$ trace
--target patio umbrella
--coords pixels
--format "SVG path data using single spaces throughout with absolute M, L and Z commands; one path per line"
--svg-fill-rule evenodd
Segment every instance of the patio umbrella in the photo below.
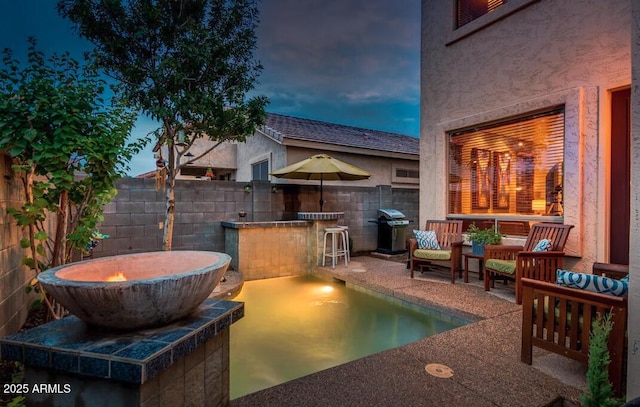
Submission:
M 320 180 L 320 211 L 322 212 L 324 202 L 322 196 L 323 180 L 329 180 L 336 181 L 340 180 L 349 181 L 361 180 L 369 178 L 371 174 L 361 169 L 325 154 L 318 154 L 296 163 L 275 171 L 270 174 L 278 178 L 311 180 Z

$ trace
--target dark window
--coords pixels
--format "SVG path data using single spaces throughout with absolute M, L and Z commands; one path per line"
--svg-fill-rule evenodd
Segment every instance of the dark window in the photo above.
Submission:
M 181 168 L 180 173 L 181 175 L 186 176 L 204 177 L 206 173 L 207 169 L 202 167 L 184 166 L 186 167 Z
M 268 159 L 257 163 L 252 164 L 252 180 L 259 181 L 269 181 L 269 164 Z
M 396 169 L 396 177 L 403 178 L 419 178 L 419 171 L 417 170 L 400 169 Z
M 500 6 L 508 2 L 508 0 L 456 0 L 456 28 L 459 28 L 472 21 L 495 10 Z

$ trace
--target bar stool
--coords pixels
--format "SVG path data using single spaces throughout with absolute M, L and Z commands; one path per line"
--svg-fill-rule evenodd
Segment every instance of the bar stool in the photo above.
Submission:
M 323 258 L 322 265 L 325 266 L 326 257 L 330 257 L 332 260 L 332 268 L 335 268 L 338 258 L 342 256 L 345 260 L 345 268 L 347 265 L 347 245 L 345 237 L 344 229 L 339 227 L 333 227 L 325 229 L 323 240 Z M 330 235 L 331 237 L 331 251 L 327 253 L 327 240 Z
M 343 232 L 346 244 L 345 246 L 346 248 L 346 256 L 347 262 L 350 262 L 350 251 L 349 232 L 349 227 L 345 225 L 340 225 L 336 227 L 343 229 Z

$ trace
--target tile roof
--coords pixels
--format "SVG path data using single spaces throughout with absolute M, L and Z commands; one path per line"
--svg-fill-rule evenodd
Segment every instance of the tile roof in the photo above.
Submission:
M 284 138 L 360 148 L 419 155 L 419 139 L 414 137 L 400 134 L 361 128 L 295 117 L 272 113 L 268 113 L 265 124 L 261 130 L 278 141 L 282 142 Z

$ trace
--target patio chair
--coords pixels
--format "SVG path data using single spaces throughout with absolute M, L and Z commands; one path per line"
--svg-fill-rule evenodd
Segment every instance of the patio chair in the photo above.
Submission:
M 522 303 L 522 289 L 521 278 L 527 278 L 541 281 L 554 282 L 556 277 L 556 270 L 563 267 L 564 249 L 569 233 L 574 226 L 554 223 L 537 223 L 532 225 L 524 246 L 512 245 L 485 245 L 484 266 L 484 275 L 485 291 L 489 291 L 493 284 L 496 276 L 501 276 L 515 281 L 515 297 L 517 305 Z
M 455 283 L 455 273 L 457 270 L 462 278 L 461 260 L 463 240 L 462 233 L 463 221 L 459 220 L 427 220 L 424 231 L 435 231 L 439 248 L 419 248 L 418 242 L 416 238 L 410 238 L 407 245 L 409 259 L 408 263 L 411 271 L 411 278 L 414 278 L 414 268 L 418 266 L 421 272 L 425 272 L 433 265 L 445 265 L 450 269 L 451 283 Z

